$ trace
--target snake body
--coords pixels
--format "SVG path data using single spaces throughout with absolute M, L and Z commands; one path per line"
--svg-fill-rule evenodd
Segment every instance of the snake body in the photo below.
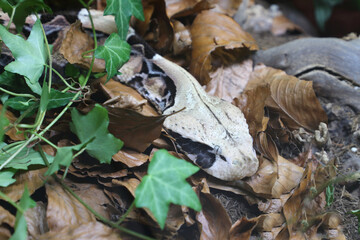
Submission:
M 247 123 L 241 110 L 227 102 L 207 94 L 193 76 L 181 67 L 157 54 L 135 34 L 129 34 L 128 41 L 133 47 L 132 58 L 137 58 L 141 63 L 141 68 L 136 71 L 132 68 L 129 73 L 129 66 L 125 65 L 119 70 L 122 74 L 117 76 L 118 80 L 132 87 L 150 101 L 161 114 L 170 114 L 185 108 L 184 110 L 167 118 L 164 123 L 165 128 L 171 136 L 175 138 L 177 147 L 206 172 L 215 177 L 226 181 L 241 179 L 254 174 L 258 167 L 258 161 L 252 145 L 252 138 L 249 133 Z

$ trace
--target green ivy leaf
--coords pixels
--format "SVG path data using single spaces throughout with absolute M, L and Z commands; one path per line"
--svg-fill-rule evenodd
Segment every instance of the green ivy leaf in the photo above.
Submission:
M 0 187 L 6 187 L 10 185 L 15 182 L 16 182 L 16 178 L 15 180 L 13 177 L 17 170 L 15 169 L 9 168 L 7 169 L 2 169 L 0 172 Z
M 31 148 L 27 148 L 25 147 L 15 158 L 6 165 L 6 168 L 10 168 L 17 169 L 27 170 L 30 165 L 46 165 L 40 153 Z M 0 154 L 0 164 L 2 164 L 16 151 L 14 150 L 8 150 L 6 151 L 1 151 Z M 51 156 L 46 154 L 45 154 L 50 164 L 51 162 L 52 164 L 54 157 Z M 0 142 L 0 148 L 6 147 L 6 143 L 2 142 L 1 144 Z
M 51 175 L 60 169 L 60 166 L 68 167 L 70 165 L 73 158 L 73 151 L 79 151 L 82 147 L 84 145 L 80 144 L 79 145 L 64 147 L 62 147 L 58 149 L 55 157 L 53 162 L 45 174 L 45 176 L 47 176 Z
M 64 93 L 55 89 L 51 89 L 48 99 L 47 110 L 51 109 L 64 106 L 70 102 L 74 96 L 76 94 L 69 92 L 64 92 Z M 7 100 L 6 103 L 8 106 L 15 110 L 22 111 L 24 111 L 28 109 L 33 106 L 35 110 L 39 105 L 39 101 L 37 101 L 33 99 L 21 97 L 14 97 Z
M 120 38 L 118 34 L 112 33 L 106 40 L 104 45 L 97 48 L 95 52 L 95 57 L 98 58 L 104 59 L 106 64 L 107 77 L 107 81 L 113 77 L 118 71 L 122 65 L 128 61 L 131 49 L 130 45 L 125 41 Z
M 22 196 L 19 203 L 19 207 L 24 211 L 17 211 L 16 215 L 15 224 L 14 229 L 15 227 L 15 231 L 14 233 L 10 239 L 11 240 L 27 239 L 27 225 L 26 220 L 24 215 L 26 210 L 30 208 L 32 208 L 36 206 L 36 202 L 30 198 L 30 195 L 27 187 L 25 184 L 25 188 Z
M 136 207 L 146 207 L 153 213 L 159 224 L 162 230 L 164 227 L 170 203 L 187 206 L 197 211 L 201 211 L 201 204 L 196 194 L 189 184 L 186 182 L 186 178 L 197 172 L 199 168 L 190 163 L 175 157 L 170 154 L 165 150 L 158 150 L 154 155 L 148 167 L 148 173 L 137 188 L 135 194 L 135 203 Z
M 144 21 L 143 9 L 141 0 L 107 0 L 107 5 L 104 11 L 104 16 L 107 15 L 114 15 L 115 17 L 115 21 L 118 29 L 118 33 L 121 39 L 125 40 L 126 38 L 129 27 L 129 22 L 132 15 L 133 15 L 138 19 L 142 21 Z
M 3 106 L 0 112 L 0 142 L 3 141 L 3 138 L 5 134 L 4 128 L 8 126 L 10 122 L 9 121 L 6 117 L 6 105 L 4 106 Z
M 123 146 L 123 142 L 112 135 L 108 130 L 109 119 L 108 117 L 107 110 L 100 105 L 96 104 L 94 108 L 90 112 L 85 115 L 83 115 L 76 110 L 75 108 L 71 110 L 72 121 L 70 124 L 71 131 L 75 133 L 78 137 L 81 143 L 85 143 L 89 142 L 86 146 L 86 150 L 89 154 L 91 156 L 97 159 L 102 163 L 110 163 L 113 155 L 117 153 Z
M 9 1 L 5 0 L 0 0 L 0 8 L 10 16 L 12 15 L 13 11 L 15 11 L 14 17 L 13 18 L 13 22 L 16 26 L 16 28 L 17 32 L 21 32 L 23 26 L 25 22 L 26 17 L 32 13 L 36 13 L 41 11 L 45 11 L 50 13 L 52 12 L 49 6 L 46 5 L 43 1 L 44 0 L 16 0 L 10 1 L 14 3 L 14 4 L 9 3 Z
M 5 70 L 25 76 L 27 85 L 31 88 L 32 91 L 40 95 L 41 93 L 41 87 L 38 81 L 44 70 L 44 66 L 47 62 L 48 56 L 45 49 L 44 39 L 40 23 L 40 20 L 37 20 L 34 25 L 29 37 L 28 40 L 24 40 L 22 37 L 12 34 L 6 30 L 7 29 L 0 24 L 0 36 L 6 45 L 11 51 L 16 61 L 14 61 L 5 66 Z

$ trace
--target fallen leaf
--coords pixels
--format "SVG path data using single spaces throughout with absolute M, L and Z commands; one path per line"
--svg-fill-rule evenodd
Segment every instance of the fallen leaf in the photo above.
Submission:
M 257 220 L 255 219 L 248 219 L 245 217 L 243 217 L 235 222 L 232 226 L 230 230 L 230 239 L 233 240 L 241 240 L 250 239 L 252 231 L 254 230 L 257 224 Z
M 275 36 L 279 36 L 287 33 L 288 32 L 301 32 L 299 33 L 305 32 L 299 26 L 295 24 L 283 15 L 279 15 L 274 17 L 272 22 L 271 33 Z
M 161 133 L 163 123 L 167 116 L 145 116 L 137 112 L 128 109 L 114 108 L 109 107 L 107 108 L 110 120 L 109 125 L 109 131 L 115 136 L 122 139 L 126 147 L 134 149 L 142 153 L 151 143 L 151 142 L 159 137 Z
M 270 94 L 270 89 L 268 85 L 260 85 L 253 89 L 247 90 L 242 93 L 235 98 L 232 103 L 236 106 L 239 107 L 244 114 L 247 123 L 249 127 L 249 131 L 254 140 L 260 131 L 265 131 L 267 126 L 263 124 L 264 118 L 264 113 L 265 101 Z
M 109 227 L 99 222 L 94 221 L 92 222 L 86 222 L 81 224 L 77 223 L 71 223 L 63 228 L 57 231 L 53 230 L 48 232 L 45 234 L 37 236 L 37 239 L 42 240 L 52 240 L 65 239 L 88 240 L 119 240 L 123 239 L 120 234 L 116 230 Z
M 205 88 L 206 92 L 214 96 L 221 98 L 230 102 L 236 97 L 238 97 L 240 93 L 244 90 L 253 68 L 252 60 L 248 59 L 241 62 L 236 62 L 230 65 L 222 66 L 219 67 L 215 70 L 209 74 L 211 81 L 207 84 Z
M 204 10 L 207 10 L 211 8 L 210 1 L 206 0 L 165 0 L 166 4 L 166 13 L 169 18 L 169 19 L 173 19 L 197 14 Z
M 25 139 L 24 132 L 23 134 L 23 129 L 17 129 L 13 127 L 12 127 L 8 130 L 7 130 L 5 134 L 10 137 L 10 139 L 14 140 L 15 141 L 20 141 Z M 12 125 L 17 119 L 17 117 L 11 112 L 7 110 L 6 109 L 5 116 L 9 121 Z M 1 112 L 3 106 L 1 103 L 0 106 L 0 110 Z
M 191 73 L 198 79 L 201 84 L 206 84 L 210 81 L 209 72 L 214 71 L 213 64 L 220 65 L 214 61 L 232 62 L 233 63 L 235 59 L 240 59 L 239 51 L 257 50 L 258 48 L 254 40 L 251 35 L 241 29 L 241 27 L 231 18 L 225 15 L 208 11 L 202 11 L 195 19 L 191 28 L 192 42 L 192 58 L 190 68 Z M 213 54 L 217 53 L 215 58 Z
M 81 226 L 87 223 L 96 221 L 95 216 L 81 204 L 78 200 L 65 190 L 63 188 L 61 185 L 53 180 L 48 180 L 46 184 L 46 191 L 48 198 L 47 213 L 46 213 L 48 225 L 50 232 L 57 232 L 67 228 L 69 224 L 72 226 Z
M 9 227 L 13 228 L 15 223 L 15 216 L 13 215 L 7 210 L 0 206 L 0 239 L 8 239 L 10 238 L 12 233 L 11 232 L 9 228 Z
M 77 22 L 73 23 L 68 30 L 60 48 L 59 51 L 69 63 L 73 64 L 77 64 L 85 68 L 90 68 L 91 62 L 91 58 L 86 58 L 82 57 L 82 54 L 87 51 L 94 49 L 94 43 L 92 37 L 84 32 L 82 29 L 81 22 L 77 21 Z M 94 72 L 103 72 L 105 69 L 105 61 L 100 59 L 95 59 L 95 61 L 92 70 Z
M 220 202 L 214 196 L 208 193 L 199 192 L 200 201 L 202 206 L 202 210 L 196 214 L 196 220 L 197 220 L 200 232 L 200 239 L 229 239 L 229 231 L 231 227 L 231 221 L 226 211 Z
M 121 162 L 131 168 L 134 167 L 140 166 L 145 163 L 149 160 L 149 156 L 129 149 L 123 149 L 121 150 L 113 156 L 113 160 L 117 162 Z
M 36 240 L 36 236 L 43 234 L 49 231 L 46 219 L 46 205 L 42 202 L 38 201 L 35 207 L 31 208 L 26 211 L 25 216 L 27 224 L 27 229 L 29 233 L 29 237 L 31 237 Z
M 191 42 L 192 44 L 191 37 L 190 28 L 186 26 L 182 23 L 181 22 L 176 20 L 172 20 L 174 32 L 173 49 L 174 56 L 175 55 L 177 55 L 190 49 L 191 47 Z
M 32 194 L 38 189 L 44 185 L 44 179 L 45 181 L 44 173 L 46 172 L 47 168 L 40 168 L 42 169 L 34 170 L 29 170 L 25 172 L 20 172 L 15 175 L 16 182 L 9 186 L 5 188 L 0 188 L 0 192 L 1 191 L 14 201 L 18 201 L 21 197 L 23 193 L 25 185 L 26 183 L 30 195 Z
M 271 96 L 266 101 L 266 106 L 270 108 L 273 111 L 277 112 L 288 128 L 294 130 L 302 127 L 312 131 L 317 130 L 320 122 L 327 122 L 327 117 L 325 112 L 321 106 L 314 92 L 311 81 L 300 80 L 295 77 L 286 74 L 285 72 L 271 68 L 262 66 L 257 66 L 252 74 L 247 86 L 246 89 L 251 89 L 257 86 L 265 83 L 270 84 Z

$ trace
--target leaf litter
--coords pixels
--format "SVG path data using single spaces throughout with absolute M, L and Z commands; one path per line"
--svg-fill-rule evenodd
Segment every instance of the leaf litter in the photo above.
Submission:
M 345 239 L 341 229 L 341 218 L 335 213 L 326 211 L 324 185 L 335 176 L 333 159 L 327 164 L 320 163 L 315 155 L 313 138 L 304 143 L 296 140 L 294 131 L 303 128 L 311 137 L 322 122 L 327 123 L 327 118 L 312 89 L 311 82 L 302 81 L 277 70 L 258 66 L 253 70 L 245 60 L 250 52 L 258 49 L 255 40 L 226 15 L 210 10 L 199 13 L 198 6 L 205 10 L 207 1 L 201 1 L 202 5 L 194 2 L 187 6 L 166 9 L 168 21 L 193 14 L 198 15 L 193 23 L 183 24 L 183 28 L 192 33 L 184 35 L 184 40 L 188 41 L 196 51 L 186 57 L 191 58 L 190 70 L 202 84 L 207 83 L 208 91 L 231 101 L 243 111 L 248 123 L 260 164 L 258 171 L 254 176 L 235 182 L 225 182 L 212 178 L 201 171 L 188 179 L 196 192 L 186 187 L 189 194 L 198 194 L 202 206 L 190 203 L 198 211 L 170 204 L 167 219 L 162 212 L 137 209 L 129 214 L 122 225 L 157 238 L 195 236 L 204 239 L 249 239 L 253 236 L 260 236 L 265 239 L 316 238 L 337 236 L 336 239 Z M 161 167 L 166 161 L 156 166 L 158 158 L 149 156 L 153 141 L 159 138 L 171 145 L 172 140 L 161 134 L 163 116 L 154 116 L 156 111 L 152 110 L 138 94 L 127 90 L 114 90 L 117 83 L 103 85 L 92 84 L 91 97 L 85 104 L 103 103 L 126 93 L 128 98 L 119 98 L 121 102 L 128 101 L 128 106 L 107 106 L 110 116 L 108 131 L 124 140 L 126 148 L 110 152 L 108 156 L 97 156 L 107 163 L 112 156 L 111 166 L 100 164 L 86 154 L 78 156 L 73 162 L 57 169 L 58 176 L 67 175 L 67 183 L 83 200 L 104 217 L 115 220 L 119 219 L 130 205 L 139 184 L 152 184 L 150 177 L 144 177 L 149 160 L 156 165 L 147 173 L 162 178 Z M 15 175 L 16 183 L 1 190 L 16 201 L 45 189 L 47 198 L 37 202 L 37 219 L 27 216 L 30 237 L 41 239 L 75 238 L 80 239 L 119 239 L 127 236 L 97 221 L 94 215 L 67 192 L 55 181 L 44 176 L 46 168 L 39 167 L 26 172 L 20 172 Z M 232 222 L 221 201 L 214 197 L 213 191 L 219 191 L 226 197 L 231 191 L 262 213 L 255 217 L 239 216 Z M 86 68 L 90 66 L 88 61 L 77 57 L 86 51 L 92 49 L 92 43 L 76 22 L 76 28 L 81 37 L 73 37 L 67 41 L 78 46 L 74 62 Z M 92 145 L 95 152 L 99 145 L 88 134 L 89 126 L 71 126 L 82 144 Z M 54 131 L 50 139 L 59 146 L 66 139 L 66 147 L 74 149 L 76 138 Z M 156 209 L 156 195 L 140 198 L 137 205 Z M 1 215 L 7 216 L 1 221 L 12 229 L 14 225 L 14 214 L 0 208 Z M 295 146 L 298 150 L 285 157 L 285 145 Z M 93 128 L 107 128 L 106 119 L 100 113 L 98 121 L 103 123 Z M 9 228 L 2 225 L 2 234 L 10 236 Z M 240 87 L 233 88 L 230 81 L 242 81 Z M 246 69 L 242 80 L 237 75 L 238 69 Z M 166 178 L 158 181 L 166 183 L 180 179 Z M 72 114 L 79 119 L 83 116 L 74 109 Z M 189 174 L 183 176 L 182 182 L 196 170 L 189 170 Z M 152 19 L 160 16 L 151 13 L 148 28 Z M 136 139 L 125 140 L 124 135 L 128 135 Z M 212 33 L 212 28 L 219 25 L 220 29 Z M 64 52 L 65 57 L 70 63 L 72 58 Z M 25 184 L 30 192 L 23 195 Z M 176 51 L 177 57 L 187 51 Z M 211 25 L 208 29 L 203 27 L 204 23 Z M 165 229 L 161 231 L 156 221 Z M 91 125 L 93 118 L 86 120 Z M 232 37 L 230 32 L 239 33 Z M 170 30 L 156 26 L 163 31 Z M 224 28 L 229 24 L 231 30 Z M 63 49 L 71 48 L 65 44 Z M 68 125 L 63 131 L 69 131 Z M 154 154 L 166 154 L 159 151 Z M 36 228 L 42 231 L 30 230 Z

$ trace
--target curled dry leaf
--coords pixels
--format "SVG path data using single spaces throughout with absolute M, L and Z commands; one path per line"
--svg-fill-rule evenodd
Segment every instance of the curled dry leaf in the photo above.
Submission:
M 46 205 L 42 202 L 38 201 L 35 207 L 31 208 L 26 211 L 25 216 L 27 224 L 27 228 L 30 236 L 34 239 L 36 239 L 36 236 L 43 234 L 49 231 L 46 218 Z
M 197 14 L 204 10 L 210 9 L 211 8 L 210 1 L 206 0 L 165 0 L 166 4 L 166 13 L 169 18 L 170 19 L 175 18 L 184 17 Z
M 0 188 L 0 192 L 1 191 L 14 201 L 19 201 L 23 193 L 25 185 L 26 184 L 30 195 L 33 194 L 36 190 L 44 185 L 44 178 L 45 180 L 44 174 L 47 170 L 47 168 L 43 168 L 41 169 L 33 170 L 29 170 L 25 172 L 21 172 L 16 174 L 15 176 L 16 182 L 5 188 Z
M 114 80 L 110 79 L 106 84 L 104 82 L 104 85 L 100 84 L 98 88 L 106 94 L 110 99 L 106 102 L 113 107 L 122 108 L 126 108 L 135 110 L 142 113 L 143 115 L 150 116 L 157 116 L 159 115 L 153 107 L 134 89 Z
M 150 145 L 152 141 L 156 139 L 160 136 L 163 124 L 167 116 L 145 116 L 137 112 L 127 109 L 116 108 L 112 108 L 108 107 L 109 121 L 109 132 L 113 134 L 115 137 L 119 138 L 124 142 L 125 146 L 136 150 L 142 153 Z
M 277 228 L 281 226 L 284 222 L 284 218 L 281 214 L 277 213 L 271 213 L 269 214 L 263 214 L 259 216 L 254 218 L 248 219 L 244 217 L 233 224 L 230 231 L 230 239 L 233 240 L 251 239 L 252 232 L 255 230 L 263 236 L 268 234 L 264 233 L 269 231 L 272 236 L 277 236 Z M 268 239 L 267 237 L 262 239 Z M 272 239 L 274 238 L 269 238 Z
M 94 44 L 93 40 L 90 35 L 86 34 L 82 29 L 81 22 L 77 21 L 71 25 L 66 34 L 65 38 L 64 38 L 59 51 L 69 63 L 73 64 L 77 64 L 85 68 L 90 68 L 91 58 L 83 58 L 82 55 L 85 52 L 94 49 Z M 105 70 L 105 64 L 104 60 L 100 59 L 95 59 L 94 65 L 92 71 L 95 72 L 101 72 Z
M 248 59 L 243 61 L 240 63 L 234 63 L 228 66 L 221 66 L 209 74 L 211 81 L 207 84 L 205 88 L 206 92 L 214 96 L 221 98 L 230 102 L 236 97 L 238 97 L 240 93 L 244 90 L 253 68 L 252 60 Z
M 173 30 L 169 19 L 166 13 L 166 6 L 164 0 L 152 0 L 150 1 L 143 1 L 143 7 L 144 11 L 145 21 L 141 21 L 133 18 L 132 24 L 136 30 L 139 35 L 144 39 L 155 49 L 159 52 L 165 52 L 171 49 L 173 38 Z
M 229 231 L 231 227 L 231 221 L 226 211 L 220 202 L 214 196 L 209 193 L 200 192 L 199 195 L 202 207 L 201 211 L 197 213 L 196 218 L 201 234 L 200 239 L 229 239 Z
M 53 180 L 51 180 L 46 182 L 46 192 L 48 197 L 47 216 L 47 220 L 50 232 L 56 232 L 68 227 L 69 223 L 72 226 L 80 226 L 85 224 L 89 222 L 95 222 L 96 220 L 94 215 L 81 204 L 78 200 L 65 190 L 63 188 L 61 185 Z
M 202 11 L 195 19 L 191 28 L 192 42 L 192 58 L 190 68 L 191 73 L 198 79 L 201 84 L 206 84 L 210 81 L 209 72 L 213 71 L 214 69 L 212 65 L 216 62 L 222 61 L 226 63 L 232 63 L 237 59 L 241 58 L 241 50 L 257 50 L 258 47 L 251 35 L 241 29 L 241 27 L 231 18 L 225 15 L 209 11 Z M 212 53 L 216 54 L 216 58 L 212 56 Z
M 284 34 L 288 32 L 292 32 L 296 31 L 299 32 L 303 32 L 303 30 L 297 25 L 292 22 L 287 18 L 283 15 L 279 15 L 275 17 L 274 17 L 272 21 L 271 33 L 275 36 L 283 35 Z
M 249 127 L 249 131 L 254 140 L 258 133 L 266 130 L 264 123 L 264 111 L 265 101 L 270 94 L 270 90 L 269 85 L 260 85 L 253 89 L 248 90 L 241 93 L 238 97 L 234 99 L 232 103 L 236 106 L 240 108 L 244 114 L 246 120 Z
M 7 210 L 0 206 L 0 239 L 8 239 L 10 238 L 12 233 L 11 232 L 9 228 L 6 226 L 13 227 L 14 227 L 15 221 L 15 216 L 13 215 Z
M 99 222 L 93 221 L 95 222 L 89 222 L 81 224 L 70 224 L 63 228 L 58 231 L 51 231 L 45 234 L 39 236 L 35 239 L 42 240 L 52 240 L 65 239 L 88 240 L 119 240 L 123 239 L 119 233 L 115 230 Z
M 145 163 L 149 160 L 149 156 L 145 154 L 140 153 L 129 149 L 123 149 L 114 155 L 113 156 L 113 160 L 116 162 L 121 162 L 131 168 L 134 167 L 140 166 Z
M 286 74 L 285 72 L 268 67 L 261 66 L 257 66 L 252 74 L 247 86 L 246 89 L 251 89 L 259 85 L 266 83 L 270 84 L 271 96 L 266 101 L 266 106 L 279 114 L 287 127 L 293 130 L 302 127 L 312 131 L 316 130 L 321 122 L 327 122 L 327 117 L 325 112 L 321 106 L 314 92 L 311 81 L 306 81 L 300 80 L 295 77 Z

